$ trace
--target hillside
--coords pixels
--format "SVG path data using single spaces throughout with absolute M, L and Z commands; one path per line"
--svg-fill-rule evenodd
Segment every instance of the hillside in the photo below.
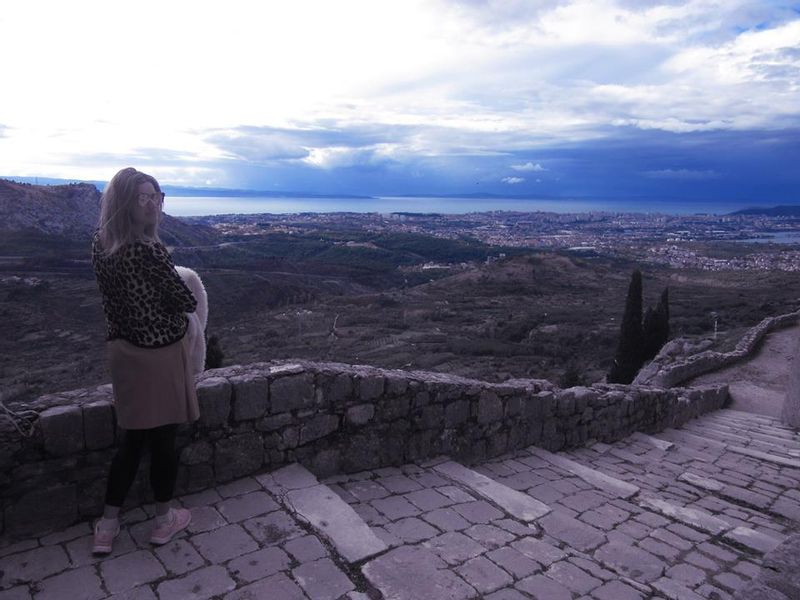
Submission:
M 711 335 L 717 318 L 722 345 L 765 317 L 795 310 L 800 287 L 796 273 L 770 269 L 709 271 L 670 267 L 599 254 L 578 258 L 566 252 L 492 246 L 467 235 L 450 238 L 416 232 L 370 229 L 346 218 L 331 220 L 322 215 L 301 217 L 290 226 L 252 221 L 221 235 L 212 225 L 165 217 L 162 232 L 176 263 L 196 268 L 203 278 L 210 299 L 209 336 L 218 336 L 228 364 L 287 358 L 305 358 L 397 368 L 433 370 L 496 381 L 519 377 L 545 378 L 562 385 L 601 380 L 613 359 L 630 271 L 637 266 L 643 270 L 645 306 L 654 304 L 664 287 L 670 286 L 672 337 Z M 43 393 L 108 382 L 101 300 L 88 260 L 88 239 L 97 216 L 97 190 L 89 186 L 25 186 L 3 182 L 5 209 L 10 218 L 0 243 L 0 386 L 22 401 Z M 40 206 L 42 218 L 15 219 L 7 203 L 23 207 Z M 714 243 L 707 251 L 723 251 Z
M 0 244 L 0 254 L 30 256 L 59 256 L 64 247 L 75 247 L 77 253 L 90 238 L 98 223 L 100 206 L 100 192 L 93 184 L 83 183 L 49 186 L 19 183 L 0 179 L 0 230 L 2 237 Z M 213 228 L 202 225 L 189 225 L 165 213 L 160 229 L 161 237 L 167 245 L 190 246 L 216 244 L 221 240 Z
M 60 236 L 70 239 L 83 238 L 96 227 L 99 213 L 100 193 L 95 186 L 88 184 L 73 184 L 54 186 L 40 186 L 28 184 L 22 184 L 0 179 L 0 228 L 3 232 L 26 233 L 41 233 Z
M 734 215 L 759 215 L 775 217 L 780 216 L 800 218 L 800 206 L 794 205 L 780 205 L 782 206 L 768 207 L 757 207 L 745 209 L 730 213 Z

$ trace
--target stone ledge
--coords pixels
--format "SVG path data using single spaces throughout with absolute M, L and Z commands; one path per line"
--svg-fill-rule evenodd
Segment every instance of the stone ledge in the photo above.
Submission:
M 234 366 L 205 372 L 197 378 L 201 419 L 180 428 L 177 445 L 181 463 L 177 493 L 194 492 L 219 483 L 300 462 L 320 476 L 402 464 L 445 454 L 467 464 L 533 444 L 554 451 L 595 441 L 611 442 L 636 431 L 653 432 L 679 424 L 724 404 L 728 394 L 725 386 L 689 390 L 603 384 L 561 390 L 542 380 L 516 380 L 499 384 L 439 373 L 391 370 L 359 365 L 289 361 Z M 0 480 L 10 482 L 0 489 L 0 507 L 6 523 L 22 529 L 46 499 L 25 497 L 34 489 L 48 489 L 55 481 L 76 493 L 59 493 L 65 505 L 51 525 L 69 526 L 76 519 L 94 516 L 102 505 L 105 478 L 114 450 L 114 412 L 108 385 L 58 395 L 74 404 L 59 405 L 49 396 L 33 437 L 9 440 Z M 131 491 L 130 504 L 153 501 L 144 467 Z
M 673 348 L 671 344 L 666 345 L 652 361 L 644 366 L 633 382 L 634 385 L 649 385 L 662 388 L 674 387 L 700 375 L 730 366 L 752 355 L 765 335 L 772 331 L 796 324 L 800 310 L 786 314 L 766 318 L 750 329 L 741 337 L 734 350 L 724 353 L 708 350 L 704 350 L 696 354 L 681 357 L 676 360 L 672 357 Z

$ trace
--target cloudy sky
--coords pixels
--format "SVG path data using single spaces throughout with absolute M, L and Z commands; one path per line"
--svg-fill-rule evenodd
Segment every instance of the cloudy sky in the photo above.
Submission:
M 380 195 L 482 192 L 549 197 L 728 198 L 800 203 L 800 2 L 741 0 L 470 0 L 381 0 L 193 1 L 82 2 L 11 0 L 3 3 L 0 21 L 3 90 L 0 94 L 0 175 L 106 180 L 121 167 L 132 166 L 154 173 L 164 184 Z

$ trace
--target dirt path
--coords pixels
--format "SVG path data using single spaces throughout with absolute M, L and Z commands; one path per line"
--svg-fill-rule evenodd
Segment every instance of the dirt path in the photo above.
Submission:
M 728 383 L 732 402 L 730 408 L 779 418 L 785 394 L 789 370 L 800 336 L 800 326 L 794 326 L 767 334 L 756 354 L 750 360 L 701 376 L 684 385 Z

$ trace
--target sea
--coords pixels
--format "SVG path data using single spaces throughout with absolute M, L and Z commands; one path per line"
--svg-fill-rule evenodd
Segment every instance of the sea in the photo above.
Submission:
M 247 214 L 270 213 L 274 214 L 352 212 L 389 214 L 399 212 L 457 214 L 496 211 L 575 213 L 604 212 L 688 215 L 697 214 L 726 214 L 745 208 L 774 206 L 781 203 L 716 200 L 645 200 L 631 199 L 609 200 L 555 199 L 405 197 L 389 196 L 363 198 L 343 197 L 296 197 L 286 198 L 249 196 L 245 197 L 175 196 L 167 195 L 164 211 L 174 216 L 198 216 L 228 214 Z

